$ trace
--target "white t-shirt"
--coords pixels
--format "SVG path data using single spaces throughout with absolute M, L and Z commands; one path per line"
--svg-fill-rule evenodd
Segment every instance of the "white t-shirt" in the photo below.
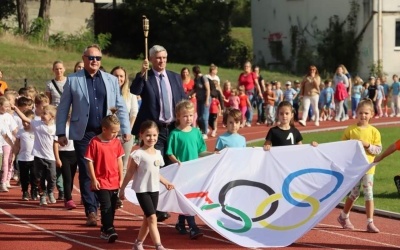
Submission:
M 61 96 L 57 90 L 51 80 L 46 85 L 46 92 L 49 92 L 51 95 L 51 104 L 55 106 L 57 106 L 59 105 Z M 55 81 L 56 84 L 61 93 L 63 92 L 63 89 L 67 79 L 66 77 L 63 81 Z
M 5 114 L 0 114 L 0 124 L 2 124 L 4 125 L 4 129 L 7 135 L 10 139 L 13 139 L 12 131 L 16 130 L 18 127 L 18 126 L 14 119 L 12 115 L 8 113 L 3 113 Z M 7 145 L 8 145 L 6 141 L 4 140 L 2 136 L 0 138 L 0 146 Z
M 216 80 L 218 83 L 219 86 L 220 84 L 220 79 L 218 75 L 212 76 L 209 74 L 207 74 L 204 76 L 212 80 Z
M 34 132 L 34 144 L 32 154 L 37 157 L 44 159 L 55 161 L 55 158 L 53 150 L 53 142 L 55 134 L 55 130 L 56 128 L 55 124 L 49 125 L 44 124 L 43 121 L 33 120 L 31 120 L 31 127 Z
M 138 113 L 138 109 L 139 109 L 137 96 L 130 93 L 128 99 L 127 101 L 126 99 L 126 104 L 127 110 L 129 114 L 129 117 L 136 117 Z
M 4 125 L 5 124 L 1 124 L 0 122 L 0 135 L 1 139 L 5 140 L 3 139 L 3 135 L 6 135 L 7 133 L 7 131 Z M 0 149 L 0 153 L 3 153 L 2 148 L 1 146 Z
M 23 129 L 23 124 L 22 120 L 18 115 L 16 112 L 13 114 L 13 118 L 17 124 L 18 128 L 18 130 L 21 129 Z
M 74 147 L 73 140 L 69 140 L 68 138 L 68 142 L 67 145 L 63 146 L 60 145 L 59 147 L 59 151 L 75 151 Z M 69 138 L 69 126 L 66 126 L 66 137 Z M 54 136 L 54 141 L 58 141 L 58 136 Z
M 131 188 L 137 193 L 150 192 L 155 192 L 159 191 L 160 181 L 160 175 L 159 173 L 160 167 L 165 165 L 163 158 L 160 151 L 157 149 L 155 154 L 150 154 L 140 148 L 140 149 L 133 151 L 130 156 L 138 166 L 137 171 L 134 175 L 133 183 Z
M 17 158 L 18 161 L 33 161 L 34 159 L 34 155 L 33 157 L 32 153 L 34 142 L 34 133 L 32 129 L 28 130 L 23 129 L 19 129 L 16 137 L 20 140 L 20 149 Z

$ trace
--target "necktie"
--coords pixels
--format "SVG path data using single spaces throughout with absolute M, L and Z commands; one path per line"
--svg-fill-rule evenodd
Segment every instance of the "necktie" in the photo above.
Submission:
M 170 103 L 168 94 L 166 84 L 164 80 L 164 77 L 161 73 L 160 76 L 160 81 L 161 97 L 162 99 L 164 116 L 165 120 L 169 120 L 171 118 L 171 114 Z

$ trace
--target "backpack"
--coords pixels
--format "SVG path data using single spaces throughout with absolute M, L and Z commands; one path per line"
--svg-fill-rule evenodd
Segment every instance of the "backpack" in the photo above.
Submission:
M 348 93 L 345 86 L 343 82 L 339 82 L 336 86 L 335 92 L 334 96 L 335 100 L 341 101 L 346 99 L 348 97 Z

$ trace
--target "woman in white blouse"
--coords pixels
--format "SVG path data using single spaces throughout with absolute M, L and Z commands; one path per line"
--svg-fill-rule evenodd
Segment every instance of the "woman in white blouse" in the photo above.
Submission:
M 52 70 L 54 74 L 54 79 L 50 80 L 46 85 L 46 89 L 45 92 L 49 99 L 51 104 L 55 106 L 58 106 L 63 90 L 63 88 L 67 79 L 68 78 L 64 76 L 65 70 L 65 68 L 62 61 L 54 61 Z
M 131 131 L 138 112 L 138 101 L 137 96 L 130 93 L 129 86 L 129 80 L 125 70 L 122 66 L 117 66 L 111 70 L 111 74 L 117 77 L 118 79 L 121 90 L 121 94 L 125 101 L 129 115 L 130 119 L 130 125 Z M 129 156 L 133 145 L 134 137 L 133 139 L 133 135 L 129 142 L 123 143 L 123 147 L 125 152 L 125 156 L 123 158 L 124 167 L 123 168 L 123 173 L 125 176 Z

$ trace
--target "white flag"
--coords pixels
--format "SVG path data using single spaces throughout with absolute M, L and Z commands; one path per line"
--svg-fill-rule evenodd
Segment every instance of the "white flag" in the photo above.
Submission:
M 243 247 L 281 247 L 290 245 L 311 229 L 329 213 L 356 184 L 372 165 L 368 163 L 364 150 L 360 142 L 356 141 L 342 141 L 338 142 L 321 144 L 316 147 L 305 145 L 274 147 L 269 151 L 265 151 L 261 148 L 232 148 L 223 150 L 218 154 L 183 163 L 180 167 L 176 164 L 161 169 L 161 174 L 175 185 L 175 190 L 167 191 L 161 184 L 158 210 L 187 214 L 197 215 L 210 227 L 224 237 Z M 125 191 L 128 199 L 133 203 L 138 204 L 134 191 L 128 186 Z

